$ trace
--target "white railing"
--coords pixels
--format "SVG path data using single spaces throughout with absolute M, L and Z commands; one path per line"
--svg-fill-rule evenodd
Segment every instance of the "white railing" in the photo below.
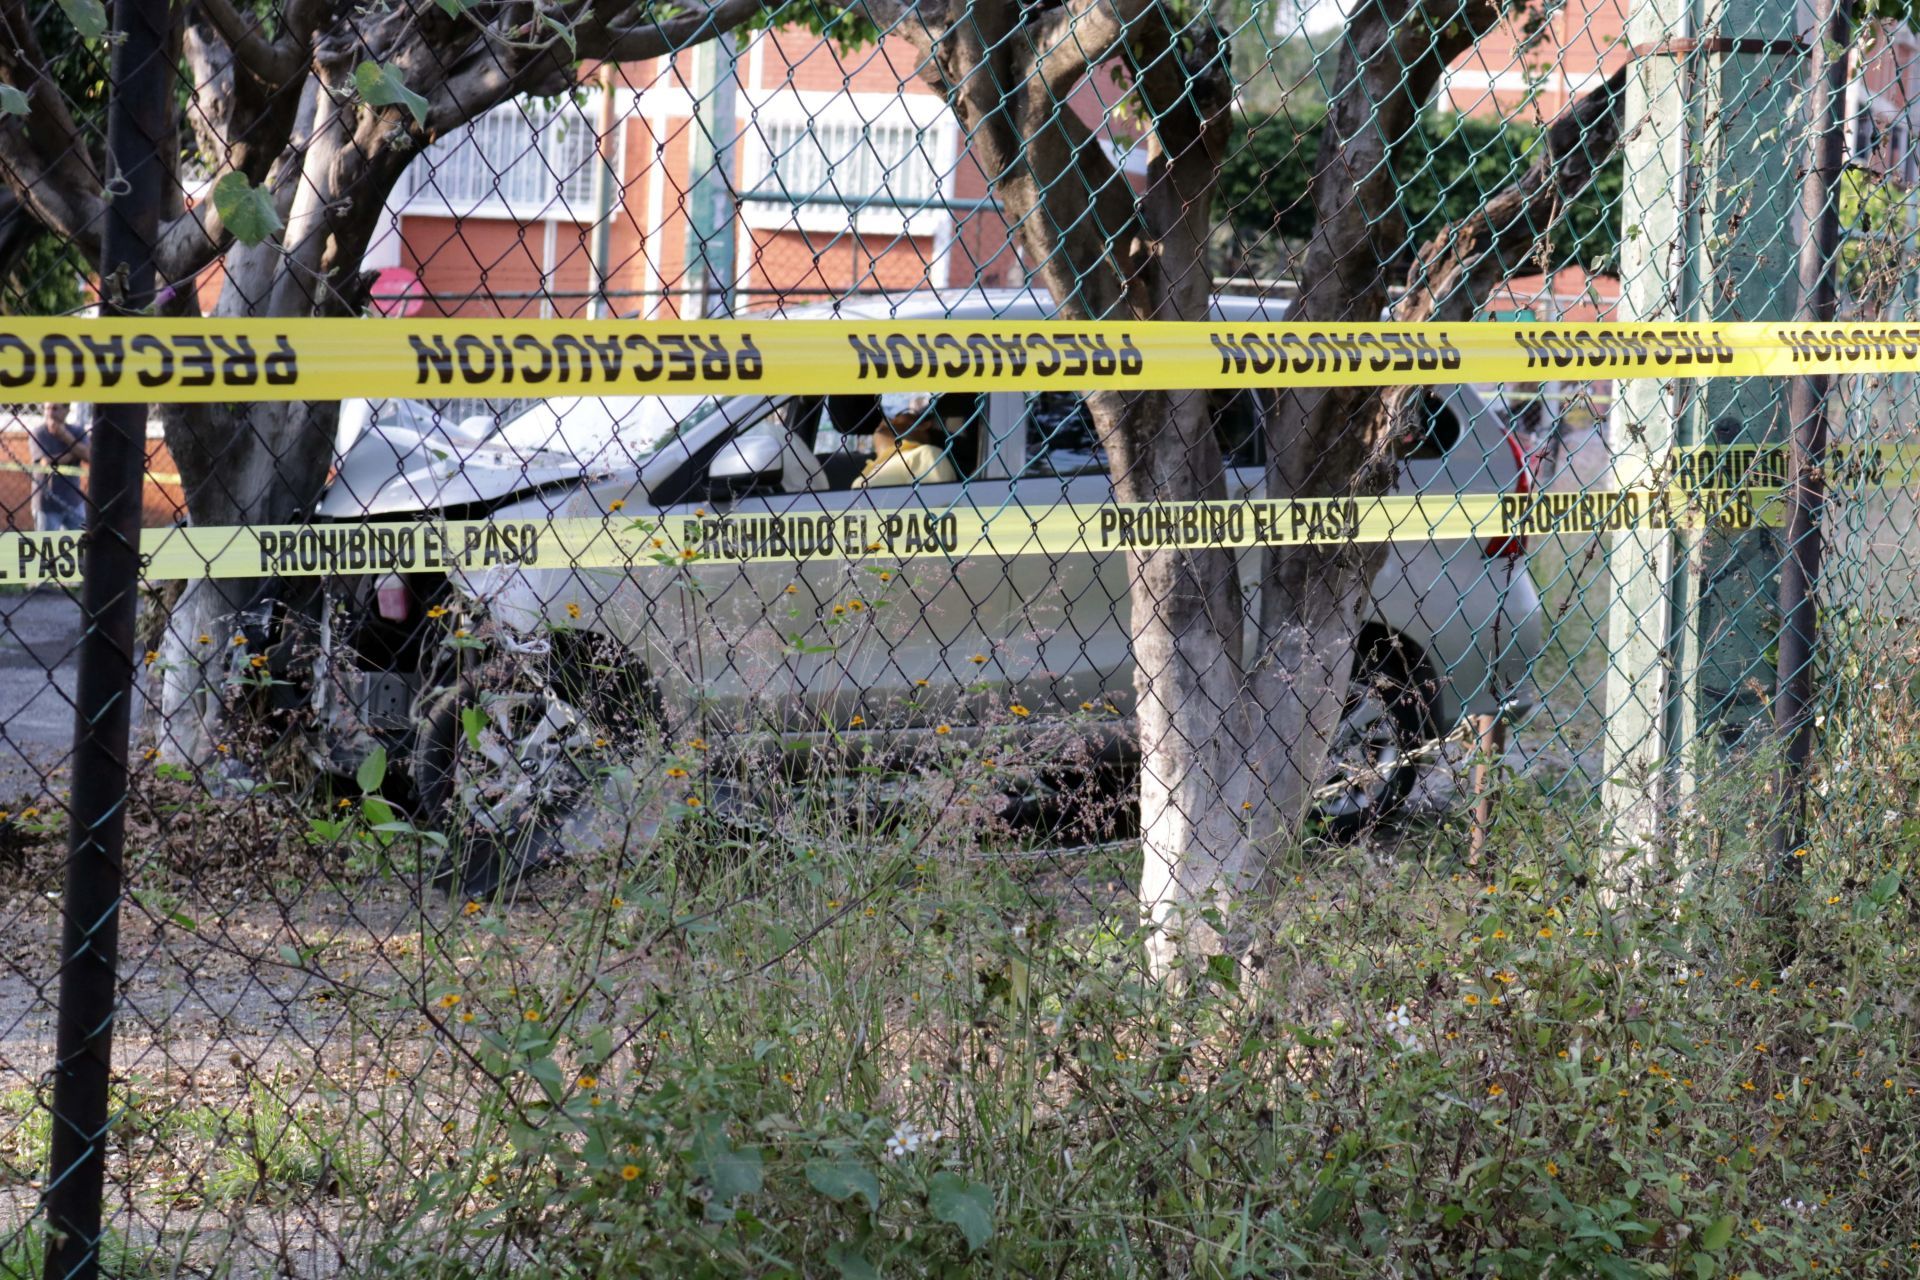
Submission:
M 550 104 L 532 98 L 501 106 L 434 143 L 408 170 L 409 191 L 406 206 L 409 211 L 467 216 L 554 217 L 583 222 L 593 220 L 592 191 L 597 145 L 591 106 L 566 101 Z
M 869 124 L 857 121 L 771 121 L 760 128 L 763 145 L 759 172 L 751 175 L 748 191 L 797 197 L 830 197 L 853 209 L 869 202 L 882 207 L 933 200 L 939 193 L 939 171 L 931 151 L 935 131 L 909 123 Z

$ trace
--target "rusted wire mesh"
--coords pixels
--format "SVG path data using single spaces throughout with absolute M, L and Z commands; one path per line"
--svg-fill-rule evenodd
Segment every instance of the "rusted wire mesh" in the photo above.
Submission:
M 145 434 L 144 525 L 210 527 L 987 509 L 1032 518 L 1072 505 L 1407 497 L 1563 512 L 1666 485 L 1718 496 L 1690 527 L 1585 530 L 1546 514 L 1525 536 L 1321 538 L 1246 548 L 570 565 L 140 582 L 123 850 L 67 841 L 77 748 L 99 721 L 74 684 L 91 612 L 74 587 L 17 585 L 97 514 L 91 406 L 15 404 L 0 430 L 0 514 L 31 537 L 0 549 L 0 1275 L 1575 1275 L 1914 1275 L 1916 713 L 1914 361 L 1831 379 L 1607 379 L 1570 353 L 1537 383 L 1120 393 L 1089 389 L 539 397 L 153 404 Z M 160 169 L 152 316 L 933 321 L 1174 320 L 1288 324 L 1912 319 L 1917 39 L 1893 10 L 1423 0 L 865 4 L 185 3 L 0 0 L 0 310 L 33 317 L 127 304 L 102 245 L 127 181 L 107 160 L 107 107 L 131 75 L 163 79 L 170 110 L 140 121 Z M 90 953 L 117 974 L 104 1117 L 58 1108 L 60 990 Z M 104 1164 L 103 1225 L 78 1240 L 46 1207 L 77 1186 L 55 1147 Z M 123 875 L 108 913 L 79 920 L 67 895 L 94 875 Z M 136 21 L 161 53 L 109 63 Z

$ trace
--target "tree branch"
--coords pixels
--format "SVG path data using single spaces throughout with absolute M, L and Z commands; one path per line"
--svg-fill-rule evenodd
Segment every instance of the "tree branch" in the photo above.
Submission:
M 11 118 L 0 126 L 0 177 L 30 214 L 50 230 L 73 243 L 89 261 L 97 261 L 99 230 L 107 212 L 96 181 L 82 181 L 77 165 L 48 160 L 34 144 L 30 123 Z
M 29 95 L 31 113 L 25 118 L 8 116 L 0 124 L 0 176 L 31 215 L 57 234 L 74 242 L 90 262 L 97 259 L 99 230 L 105 211 L 94 144 L 104 138 L 85 135 L 70 113 L 59 86 L 48 71 L 49 64 L 23 0 L 0 0 L 0 79 Z
M 606 44 L 589 49 L 583 42 L 581 56 L 617 61 L 638 61 L 662 56 L 731 31 L 757 14 L 764 6 L 764 0 L 721 0 L 670 20 L 608 29 Z
M 1453 321 L 1471 318 L 1503 281 L 1515 274 L 1541 249 L 1566 205 L 1586 191 L 1617 148 L 1623 127 L 1627 70 L 1622 68 L 1560 115 L 1546 131 L 1542 153 L 1518 180 L 1496 192 L 1471 214 L 1448 225 L 1421 248 L 1408 274 L 1408 289 L 1395 308 L 1396 318 L 1405 321 Z
M 1140 19 L 1152 7 L 1151 0 L 1071 0 L 1039 21 L 1033 35 L 1032 77 L 1054 103 L 1062 105 L 1089 71 L 1113 57 L 1127 41 L 1136 36 Z
M 286 40 L 272 40 L 265 35 L 259 20 L 243 17 L 228 0 L 195 0 L 232 52 L 237 63 L 265 85 L 276 88 L 285 84 L 301 71 L 304 63 L 302 47 Z

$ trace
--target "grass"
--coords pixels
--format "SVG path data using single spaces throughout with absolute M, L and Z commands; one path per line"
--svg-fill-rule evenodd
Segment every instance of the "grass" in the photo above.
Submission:
M 1783 974 L 1781 928 L 1753 910 L 1768 869 L 1746 779 L 1726 777 L 1694 802 L 1732 817 L 1655 857 L 1639 910 L 1606 902 L 1582 859 L 1594 816 L 1518 784 L 1504 797 L 1491 873 L 1460 866 L 1450 830 L 1392 860 L 1365 849 L 1303 851 L 1286 861 L 1256 968 L 1208 966 L 1177 996 L 1145 979 L 1129 895 L 1130 859 L 1109 849 L 1065 857 L 998 845 L 955 807 L 966 791 L 929 785 L 918 811 L 871 821 L 858 804 L 821 805 L 798 791 L 751 828 L 692 813 L 642 860 L 577 867 L 530 931 L 524 911 L 476 904 L 454 915 L 421 993 L 460 1069 L 356 1102 L 425 1148 L 408 1163 L 433 1169 L 369 1246 L 373 1271 L 436 1276 L 932 1274 L 1619 1277 L 1910 1273 L 1920 1220 L 1915 1198 L 1920 1052 L 1906 994 L 1920 975 L 1919 937 L 1902 887 L 1920 843 L 1920 822 L 1862 845 L 1836 810 L 1820 855 L 1803 860 L 1790 918 L 1794 957 Z
M 1284 850 L 1251 914 L 1261 942 L 1245 962 L 1201 965 L 1176 989 L 1147 978 L 1133 896 L 1139 852 L 1123 842 L 1063 850 L 994 820 L 995 791 L 1046 761 L 1008 741 L 953 749 L 910 778 L 873 771 L 828 786 L 757 779 L 754 804 L 726 804 L 727 762 L 689 742 L 671 746 L 600 830 L 631 831 L 635 814 L 669 818 L 649 844 L 607 837 L 498 902 L 444 902 L 401 872 L 370 878 L 345 867 L 372 820 L 350 805 L 316 835 L 293 802 L 275 823 L 271 796 L 169 802 L 159 822 L 140 825 L 137 982 L 170 960 L 182 989 L 258 986 L 277 1021 L 148 1051 L 114 1174 L 122 1225 L 206 1271 L 277 1266 L 262 1240 L 305 1223 L 343 1273 L 432 1277 L 1039 1275 L 1067 1277 L 1742 1277 L 1913 1275 L 1920 1255 L 1920 926 L 1910 889 L 1920 851 L 1915 690 L 1842 672 L 1807 855 L 1776 876 L 1764 793 L 1772 775 L 1751 761 L 1708 777 L 1671 842 L 1641 858 L 1636 897 L 1623 901 L 1599 870 L 1602 822 L 1591 801 L 1516 778 L 1503 787 L 1487 856 L 1470 868 L 1458 819 L 1404 832 L 1396 843 Z M 310 840 L 250 870 L 226 852 L 201 852 L 203 826 Z M 8 1094 L 0 1113 L 31 1150 L 32 1094 Z M 242 955 L 235 982 L 199 958 Z M 1875 653 L 1901 653 L 1899 635 L 1871 631 Z M 262 897 L 263 915 L 231 907 L 235 891 Z M 135 1009 L 174 1011 L 142 987 Z
M 358 1152 L 332 1127 L 327 1110 L 316 1102 L 292 1103 L 287 1095 L 291 1090 L 256 1080 L 249 1084 L 241 1101 L 230 1106 L 204 1105 L 178 1110 L 164 1119 L 162 1143 L 197 1141 L 208 1152 L 200 1179 L 202 1192 L 211 1203 L 222 1204 L 257 1198 L 294 1197 L 335 1194 L 342 1176 L 351 1177 Z
M 51 1115 L 36 1092 L 25 1086 L 0 1091 L 0 1185 L 31 1180 L 42 1176 L 47 1162 L 52 1133 Z
M 104 1235 L 98 1252 L 100 1274 L 110 1280 L 139 1280 L 173 1274 L 161 1258 L 153 1252 L 132 1246 L 119 1233 L 109 1229 Z M 0 1280 L 43 1280 L 45 1270 L 46 1240 L 44 1228 L 38 1223 L 33 1223 L 12 1234 L 0 1239 Z

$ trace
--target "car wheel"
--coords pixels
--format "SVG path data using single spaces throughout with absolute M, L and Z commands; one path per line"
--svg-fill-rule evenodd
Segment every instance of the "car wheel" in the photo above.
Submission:
M 1370 645 L 1357 661 L 1341 719 L 1330 747 L 1326 776 L 1316 808 L 1327 833 L 1341 840 L 1352 840 L 1402 809 L 1419 776 L 1418 748 L 1433 735 L 1431 711 L 1423 685 L 1398 647 L 1385 641 Z
M 607 746 L 628 743 L 654 720 L 650 692 L 631 661 L 616 663 L 556 637 L 561 642 L 544 654 L 501 655 L 445 672 L 429 682 L 416 710 L 412 765 L 417 825 L 444 833 L 450 842 L 434 882 L 476 898 L 486 896 L 558 854 L 558 829 L 571 807 L 591 790 Z

